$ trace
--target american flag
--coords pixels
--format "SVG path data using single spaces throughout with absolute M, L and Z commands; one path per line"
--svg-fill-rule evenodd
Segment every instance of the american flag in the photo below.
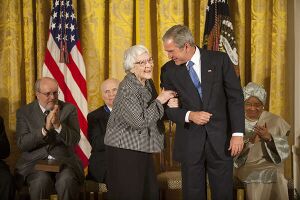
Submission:
M 208 4 L 206 10 L 206 18 L 204 34 L 203 43 L 203 48 L 210 50 L 226 52 L 230 58 L 230 59 L 234 65 L 237 76 L 239 76 L 238 57 L 236 39 L 235 41 L 233 26 L 229 13 L 229 6 L 227 0 L 208 0 Z
M 58 99 L 71 103 L 77 107 L 81 138 L 79 144 L 75 149 L 77 154 L 83 162 L 83 166 L 87 168 L 88 162 L 88 158 L 90 157 L 91 147 L 87 139 L 87 115 L 88 111 L 87 104 L 87 97 L 86 74 L 85 66 L 81 52 L 78 30 L 74 11 L 71 0 L 53 0 L 52 12 L 50 20 L 49 33 L 49 37 L 45 54 L 45 59 L 43 67 L 43 76 L 52 77 L 58 81 L 60 93 Z

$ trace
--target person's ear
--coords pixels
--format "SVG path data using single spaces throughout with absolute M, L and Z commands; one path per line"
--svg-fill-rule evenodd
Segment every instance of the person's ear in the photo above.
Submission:
M 186 50 L 188 49 L 189 45 L 188 43 L 185 43 L 184 46 Z

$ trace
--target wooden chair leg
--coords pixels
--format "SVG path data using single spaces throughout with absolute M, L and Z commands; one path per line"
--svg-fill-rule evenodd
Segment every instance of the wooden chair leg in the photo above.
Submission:
M 211 200 L 211 192 L 210 187 L 211 186 L 207 185 L 207 200 Z
M 245 196 L 245 192 L 244 189 L 237 189 L 237 200 L 244 200 Z
M 58 200 L 58 198 L 57 194 L 54 194 L 50 195 L 50 200 Z
M 159 191 L 159 200 L 166 200 L 166 193 L 165 189 L 160 188 Z

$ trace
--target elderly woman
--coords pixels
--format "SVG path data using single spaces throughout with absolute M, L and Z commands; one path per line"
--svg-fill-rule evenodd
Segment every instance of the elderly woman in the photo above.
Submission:
M 156 176 L 154 170 L 152 153 L 159 152 L 164 148 L 164 136 L 162 130 L 163 126 L 160 120 L 164 114 L 163 104 L 176 95 L 174 91 L 165 91 L 163 90 L 161 94 L 157 96 L 152 79 L 153 65 L 153 61 L 149 54 L 148 50 L 142 45 L 135 45 L 125 51 L 124 58 L 124 68 L 127 75 L 120 84 L 110 117 L 108 123 L 104 141 L 107 146 L 108 175 L 107 180 L 110 199 L 117 200 L 127 199 L 133 200 L 158 199 L 158 188 L 156 182 Z
M 288 200 L 287 182 L 284 177 L 283 162 L 289 155 L 289 147 L 287 137 L 290 129 L 290 125 L 280 117 L 264 110 L 264 106 L 266 102 L 266 92 L 264 88 L 252 82 L 251 82 L 244 88 L 245 110 L 245 134 L 244 149 L 235 159 L 235 167 L 237 168 L 235 171 L 236 176 L 246 185 L 246 194 L 248 200 Z

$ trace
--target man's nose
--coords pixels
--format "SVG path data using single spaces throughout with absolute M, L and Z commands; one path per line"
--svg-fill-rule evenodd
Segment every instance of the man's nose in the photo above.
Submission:
M 51 93 L 50 92 L 49 96 L 51 99 L 55 99 L 56 98 L 55 94 Z

